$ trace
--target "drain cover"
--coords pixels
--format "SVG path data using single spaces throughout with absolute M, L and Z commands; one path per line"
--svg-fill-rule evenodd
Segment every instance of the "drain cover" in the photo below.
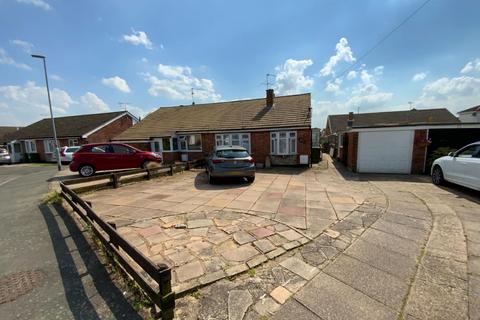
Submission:
M 44 273 L 35 269 L 34 271 L 25 271 L 8 274 L 4 276 L 0 277 L 0 304 L 13 301 L 19 297 L 26 294 L 42 284 L 45 277 Z

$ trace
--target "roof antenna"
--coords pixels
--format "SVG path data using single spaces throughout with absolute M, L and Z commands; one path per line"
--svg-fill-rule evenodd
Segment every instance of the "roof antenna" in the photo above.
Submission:
M 270 77 L 274 77 L 277 75 L 268 73 L 266 75 L 266 87 L 267 91 L 269 88 L 270 90 L 271 84 L 272 86 L 275 80 L 272 80 L 272 82 L 270 82 Z
M 127 111 L 127 106 L 131 104 L 128 102 L 118 102 L 118 104 L 120 107 L 120 109 L 125 109 L 123 110 Z
M 191 91 L 192 101 L 192 105 L 195 105 L 194 96 L 194 89 L 192 86 Z
M 359 114 L 360 108 L 360 106 L 357 106 L 357 114 Z
M 413 110 L 414 109 L 413 104 L 412 100 L 411 102 L 410 100 L 408 103 L 410 107 L 410 110 Z

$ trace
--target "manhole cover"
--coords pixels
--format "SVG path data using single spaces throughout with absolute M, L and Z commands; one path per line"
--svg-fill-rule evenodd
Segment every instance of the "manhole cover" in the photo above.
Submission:
M 26 294 L 42 284 L 45 276 L 41 271 L 36 270 L 34 271 L 25 271 L 8 274 L 4 276 L 0 277 L 0 304 L 13 301 L 19 297 Z

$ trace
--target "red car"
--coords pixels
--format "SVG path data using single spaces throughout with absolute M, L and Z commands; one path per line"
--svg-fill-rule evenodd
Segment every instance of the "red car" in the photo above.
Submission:
M 161 156 L 155 153 L 140 150 L 126 144 L 114 143 L 98 143 L 83 145 L 78 151 L 73 154 L 73 159 L 69 166 L 71 171 L 77 172 L 84 177 L 92 176 L 96 171 L 122 169 L 137 168 L 146 168 L 148 163 L 153 162 L 160 163 L 162 160 Z

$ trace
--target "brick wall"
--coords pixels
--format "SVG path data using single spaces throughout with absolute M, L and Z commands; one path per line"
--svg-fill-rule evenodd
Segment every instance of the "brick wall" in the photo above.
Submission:
M 414 139 L 413 146 L 412 155 L 411 174 L 422 174 L 424 169 L 426 149 L 427 147 L 426 140 L 427 142 L 427 130 L 415 130 L 414 135 Z
M 358 132 L 349 132 L 351 133 L 346 133 L 347 145 L 346 160 L 346 164 L 348 169 L 356 173 L 357 167 L 358 145 L 358 136 L 359 136 Z
M 118 119 L 92 134 L 87 138 L 87 143 L 95 143 L 108 142 L 114 137 L 118 135 L 133 125 L 133 120 L 127 115 L 126 115 Z
M 147 151 L 151 151 L 151 144 L 148 142 L 142 142 L 138 143 L 125 143 L 140 150 Z
M 311 155 L 311 130 L 309 129 L 305 129 L 303 130 L 297 130 L 297 152 L 298 154 L 297 163 L 299 163 L 299 159 L 300 155 L 308 155 L 310 161 Z
M 265 131 L 263 132 L 252 132 L 250 137 L 251 141 L 251 154 L 254 159 L 256 163 L 263 164 L 265 163 L 265 159 L 269 156 L 270 152 L 270 132 Z

